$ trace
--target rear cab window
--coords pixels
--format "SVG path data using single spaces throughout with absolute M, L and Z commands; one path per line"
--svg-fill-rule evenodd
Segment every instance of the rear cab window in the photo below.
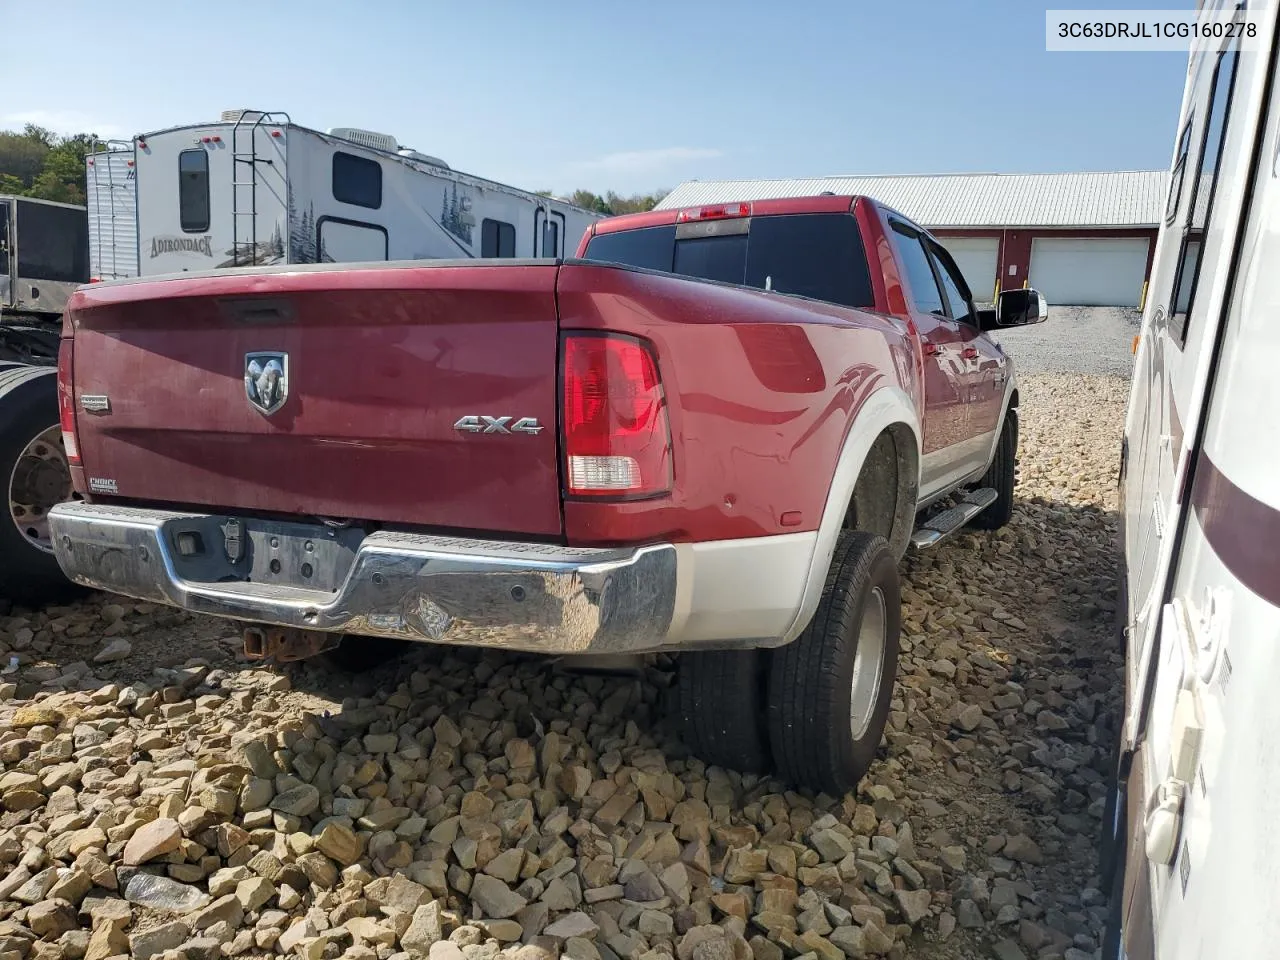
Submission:
M 590 239 L 584 259 L 669 272 L 683 276 L 748 286 L 858 308 L 874 307 L 875 300 L 861 234 L 852 213 L 772 215 L 645 228 L 598 235 Z

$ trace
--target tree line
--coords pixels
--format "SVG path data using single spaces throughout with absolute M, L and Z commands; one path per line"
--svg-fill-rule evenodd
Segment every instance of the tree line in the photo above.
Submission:
M 636 194 L 626 197 L 621 196 L 613 191 L 607 191 L 603 196 L 587 190 L 580 189 L 565 197 L 557 197 L 575 205 L 594 212 L 610 216 L 649 211 L 667 195 L 668 189 L 646 194 Z M 545 190 L 537 192 L 542 196 L 553 197 L 552 191 Z
M 86 203 L 85 169 L 85 155 L 105 149 L 107 145 L 95 134 L 85 133 L 62 137 L 45 128 L 28 123 L 21 132 L 0 131 L 0 194 L 10 194 L 82 205 Z
M 106 149 L 106 143 L 95 134 L 85 133 L 62 137 L 43 127 L 28 123 L 21 132 L 0 130 L 0 194 L 17 195 L 82 205 L 86 203 L 85 156 Z M 620 215 L 651 210 L 666 194 L 667 190 L 624 196 L 609 190 L 602 195 L 580 188 L 562 199 L 582 208 L 606 215 Z M 553 191 L 541 190 L 540 195 L 552 197 Z

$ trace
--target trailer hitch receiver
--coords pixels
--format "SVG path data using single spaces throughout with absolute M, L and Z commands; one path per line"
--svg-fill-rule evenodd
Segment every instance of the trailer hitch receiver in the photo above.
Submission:
M 269 659 L 278 662 L 288 662 L 306 659 L 336 648 L 341 641 L 342 634 L 286 627 L 268 626 L 245 626 L 243 635 L 245 657 L 257 660 Z

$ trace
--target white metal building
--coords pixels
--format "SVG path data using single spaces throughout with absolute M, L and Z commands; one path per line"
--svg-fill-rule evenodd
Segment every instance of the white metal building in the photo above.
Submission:
M 1033 285 L 1052 303 L 1138 307 L 1148 278 L 1158 226 L 1162 218 L 1168 175 L 1164 170 L 1051 174 L 973 174 L 827 177 L 805 179 L 688 181 L 678 186 L 657 207 L 663 209 L 710 203 L 811 195 L 825 192 L 871 196 L 933 231 L 952 251 L 977 299 L 989 300 L 997 289 Z

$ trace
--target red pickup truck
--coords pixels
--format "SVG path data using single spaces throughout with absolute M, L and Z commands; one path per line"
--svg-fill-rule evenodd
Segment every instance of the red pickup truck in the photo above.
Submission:
M 66 312 L 59 366 L 62 430 L 79 500 L 57 506 L 49 516 L 57 560 L 78 583 L 245 622 L 251 652 L 293 657 L 364 637 L 497 647 L 559 655 L 680 654 L 680 696 L 691 747 L 706 760 L 840 791 L 861 779 L 880 742 L 895 676 L 900 614 L 897 562 L 912 541 L 923 549 L 963 524 L 999 527 L 1012 510 L 1018 394 L 1008 358 L 984 330 L 1045 319 L 1044 300 L 1033 290 L 1006 291 L 994 310 L 977 310 L 949 254 L 918 225 L 865 197 L 824 196 L 640 214 L 599 222 L 583 240 L 576 260 L 429 262 L 241 269 L 81 287 Z

